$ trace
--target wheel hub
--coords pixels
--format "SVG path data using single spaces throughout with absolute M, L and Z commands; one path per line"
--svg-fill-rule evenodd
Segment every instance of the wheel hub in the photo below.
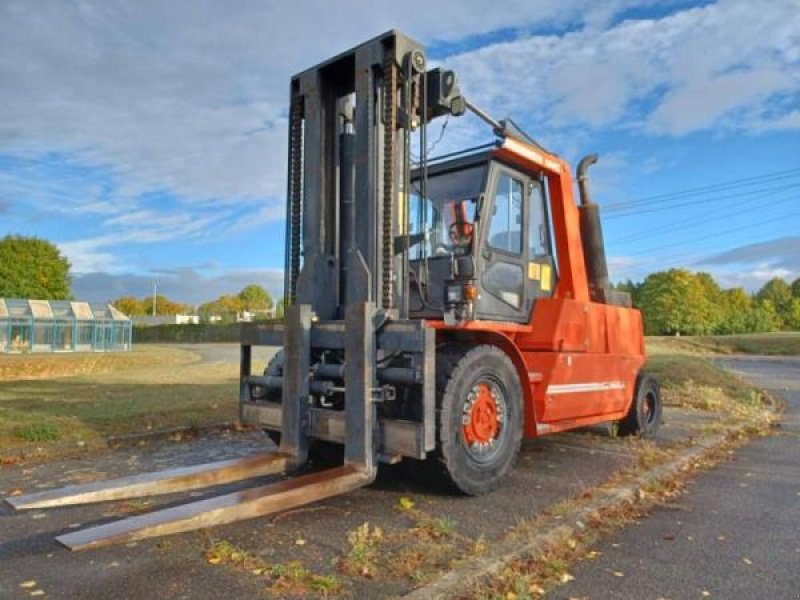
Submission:
M 464 405 L 462 422 L 464 439 L 468 447 L 484 450 L 492 446 L 496 440 L 501 428 L 504 417 L 504 409 L 497 388 L 487 383 L 477 383 L 472 389 Z

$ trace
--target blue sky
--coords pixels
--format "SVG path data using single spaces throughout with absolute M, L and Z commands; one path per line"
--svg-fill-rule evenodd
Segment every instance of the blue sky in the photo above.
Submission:
M 102 301 L 125 294 L 146 295 L 155 279 L 162 291 L 180 301 L 201 302 L 254 281 L 281 292 L 287 89 L 291 74 L 394 26 L 428 45 L 432 59 L 456 70 L 469 97 L 497 117 L 511 116 L 540 142 L 574 163 L 584 154 L 597 151 L 602 157 L 592 174 L 596 199 L 605 205 L 605 231 L 613 279 L 641 279 L 649 272 L 679 265 L 711 272 L 726 285 L 755 288 L 774 275 L 795 279 L 800 273 L 800 0 L 689 2 L 678 1 L 498 0 L 489 6 L 482 0 L 426 2 L 411 0 L 398 12 L 390 1 L 333 3 L 246 1 L 192 3 L 145 1 L 28 2 L 8 0 L 0 5 L 0 233 L 36 235 L 55 241 L 73 263 L 75 296 Z M 486 130 L 471 118 L 450 121 L 438 152 L 489 139 Z

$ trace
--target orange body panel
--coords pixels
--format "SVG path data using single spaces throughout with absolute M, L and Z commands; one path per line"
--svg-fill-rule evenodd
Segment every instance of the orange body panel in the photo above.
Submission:
M 525 437 L 530 437 L 622 418 L 627 412 L 633 399 L 636 378 L 645 361 L 642 319 L 638 310 L 590 301 L 579 222 L 579 213 L 572 194 L 572 181 L 568 166 L 563 160 L 529 144 L 508 137 L 494 155 L 529 172 L 543 174 L 548 180 L 559 276 L 552 297 L 536 299 L 528 325 L 489 321 L 466 321 L 452 326 L 440 321 L 429 321 L 428 326 L 437 329 L 438 338 L 444 341 L 454 334 L 482 343 L 492 343 L 503 349 L 514 362 L 524 390 Z

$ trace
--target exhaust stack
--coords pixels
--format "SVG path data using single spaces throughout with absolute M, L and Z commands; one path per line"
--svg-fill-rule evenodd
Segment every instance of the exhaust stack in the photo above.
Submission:
M 592 154 L 583 158 L 578 165 L 576 172 L 580 196 L 579 214 L 582 243 L 591 299 L 598 302 L 606 302 L 606 295 L 609 284 L 608 270 L 598 205 L 591 200 L 589 189 L 587 172 L 588 168 L 597 162 L 598 154 Z

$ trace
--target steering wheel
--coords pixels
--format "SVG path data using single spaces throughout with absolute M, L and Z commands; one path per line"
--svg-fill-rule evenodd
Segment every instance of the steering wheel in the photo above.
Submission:
M 473 225 L 470 223 L 463 223 L 453 222 L 448 229 L 448 236 L 451 243 L 455 246 L 459 246 L 461 247 L 469 245 L 472 239 L 473 229 Z

